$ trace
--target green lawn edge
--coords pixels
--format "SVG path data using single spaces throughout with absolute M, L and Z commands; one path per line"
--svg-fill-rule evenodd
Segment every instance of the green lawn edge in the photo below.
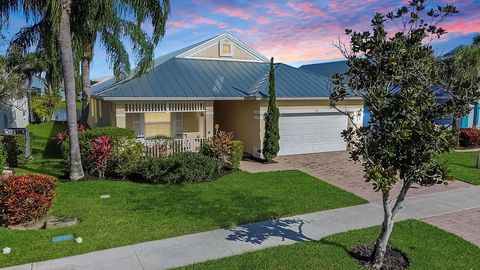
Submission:
M 359 266 L 348 254 L 349 249 L 361 243 L 374 243 L 380 231 L 380 225 L 369 228 L 331 235 L 319 241 L 298 243 L 292 245 L 275 247 L 253 252 L 192 265 L 177 269 L 193 270 L 234 269 L 366 269 Z M 410 263 L 409 269 L 479 269 L 480 248 L 457 236 L 432 225 L 416 220 L 409 220 L 396 223 L 390 243 L 408 256 Z

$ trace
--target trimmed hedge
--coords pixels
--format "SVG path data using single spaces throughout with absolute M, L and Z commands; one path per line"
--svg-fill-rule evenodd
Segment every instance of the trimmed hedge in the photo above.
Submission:
M 4 147 L 2 143 L 0 143 L 0 174 L 1 174 L 3 169 L 5 168 L 7 164 L 7 160 L 6 153 L 4 149 Z
M 459 139 L 459 143 L 461 147 L 468 147 L 472 148 L 480 146 L 480 131 L 479 129 L 471 128 L 460 129 Z
M 7 158 L 7 162 L 10 167 L 18 167 L 24 165 L 28 160 L 26 156 L 26 135 L 22 134 L 18 134 L 16 135 L 4 135 L 0 136 L 0 139 L 4 147 L 6 154 Z
M 89 160 L 89 152 L 91 144 L 93 139 L 104 135 L 108 136 L 114 149 L 117 145 L 117 143 L 126 139 L 135 139 L 135 134 L 134 130 L 130 129 L 121 128 L 115 127 L 96 127 L 86 131 L 79 132 L 79 141 L 82 163 L 84 170 L 89 173 L 93 173 L 95 169 L 93 165 Z M 62 151 L 64 158 L 66 162 L 66 169 L 68 172 L 69 162 L 69 141 L 67 138 L 62 144 Z M 106 174 L 110 176 L 114 175 L 116 169 L 114 163 L 110 162 L 107 166 L 107 170 Z M 124 174 L 119 176 L 124 177 Z
M 56 179 L 50 176 L 33 174 L 32 175 L 10 176 L 4 179 L 0 180 L 0 221 L 6 226 L 26 223 L 40 219 L 46 216 L 54 200 L 55 196 Z
M 235 139 L 234 144 L 231 155 L 230 160 L 232 168 L 233 169 L 238 169 L 240 166 L 240 161 L 242 160 L 244 151 L 244 144 L 242 141 L 236 140 Z
M 148 158 L 141 162 L 138 171 L 138 173 L 145 182 L 156 184 L 169 184 L 192 183 L 203 182 L 209 180 L 215 176 L 218 172 L 217 164 L 213 159 L 204 155 L 197 153 L 180 153 L 172 156 L 159 158 Z

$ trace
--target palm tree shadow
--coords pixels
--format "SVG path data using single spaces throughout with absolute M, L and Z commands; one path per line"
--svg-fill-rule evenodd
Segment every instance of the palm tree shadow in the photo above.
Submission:
M 282 241 L 291 240 L 297 242 L 311 241 L 315 240 L 303 234 L 303 225 L 306 223 L 300 219 L 296 218 L 294 219 L 280 219 L 239 226 L 229 230 L 232 232 L 225 238 L 230 241 L 237 241 L 249 243 L 256 245 L 260 245 L 271 237 L 278 237 L 282 238 Z

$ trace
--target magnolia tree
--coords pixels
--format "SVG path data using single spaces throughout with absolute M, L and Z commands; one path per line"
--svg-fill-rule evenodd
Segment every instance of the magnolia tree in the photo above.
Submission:
M 339 43 L 337 46 L 348 60 L 349 71 L 343 75 L 333 75 L 334 88 L 330 98 L 333 106 L 350 96 L 361 96 L 371 111 L 370 125 L 363 127 L 354 127 L 344 131 L 342 135 L 352 147 L 351 158 L 362 163 L 366 182 L 372 183 L 374 190 L 382 193 L 384 219 L 382 229 L 374 248 L 371 260 L 373 268 L 382 268 L 389 239 L 393 229 L 394 221 L 403 204 L 406 195 L 412 185 L 427 186 L 446 183 L 447 173 L 444 165 L 438 158 L 440 153 L 448 151 L 452 144 L 452 132 L 446 127 L 437 127 L 434 120 L 449 117 L 463 109 L 454 102 L 438 103 L 431 88 L 441 83 L 442 64 L 435 56 L 430 43 L 435 38 L 439 38 L 447 32 L 437 24 L 457 11 L 453 5 L 447 5 L 428 10 L 423 0 L 411 1 L 409 5 L 387 14 L 376 13 L 371 21 L 372 31 L 359 32 L 347 29 L 346 34 L 349 38 L 349 43 Z M 391 190 L 398 181 L 402 188 L 396 198 L 391 198 Z M 387 29 L 398 29 L 391 33 Z M 474 99 L 470 96 L 466 103 Z

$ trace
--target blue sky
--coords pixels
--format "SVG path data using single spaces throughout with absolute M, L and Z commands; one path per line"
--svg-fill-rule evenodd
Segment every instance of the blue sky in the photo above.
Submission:
M 339 38 L 344 39 L 343 30 L 348 27 L 357 30 L 368 30 L 370 18 L 377 11 L 383 12 L 392 10 L 404 4 L 406 0 L 366 0 L 362 1 L 352 0 L 281 0 L 259 1 L 233 0 L 171 0 L 171 12 L 167 25 L 167 33 L 156 49 L 156 57 L 225 32 L 231 33 L 267 57 L 274 56 L 277 62 L 282 62 L 297 66 L 304 64 L 337 60 L 341 59 L 340 53 L 333 45 Z M 456 5 L 460 12 L 447 20 L 441 25 L 450 33 L 432 44 L 438 53 L 444 53 L 461 44 L 470 44 L 473 37 L 480 32 L 480 0 L 434 0 L 427 3 L 434 6 L 448 2 Z M 105 50 L 97 43 L 92 68 L 92 79 L 101 79 L 113 75 Z M 27 24 L 22 14 L 13 14 L 9 27 L 3 30 L 3 34 L 10 37 Z M 143 26 L 147 33 L 152 27 L 146 22 Z

